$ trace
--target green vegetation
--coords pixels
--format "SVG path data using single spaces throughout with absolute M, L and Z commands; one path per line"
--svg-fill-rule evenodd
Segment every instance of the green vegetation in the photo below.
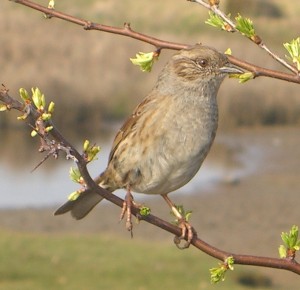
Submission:
M 185 289 L 208 289 L 241 290 L 247 289 L 248 280 L 255 289 L 267 290 L 272 284 L 269 278 L 265 278 L 262 274 L 247 272 L 247 279 L 241 269 L 237 269 L 227 274 L 226 281 L 215 285 L 210 285 L 210 278 L 209 269 L 215 266 L 217 261 L 192 248 L 185 251 L 178 250 L 173 244 L 165 242 L 155 243 L 150 241 L 131 239 L 114 238 L 101 235 L 49 234 L 39 234 L 8 232 L 2 230 L 0 242 L 1 253 L 0 274 L 0 289 L 10 290 L 17 289 L 27 290 L 54 289 L 90 290 L 97 289 Z M 270 283 L 264 284 L 266 280 Z

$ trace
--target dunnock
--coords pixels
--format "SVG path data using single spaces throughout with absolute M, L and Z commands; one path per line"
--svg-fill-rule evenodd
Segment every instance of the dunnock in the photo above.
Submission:
M 159 76 L 156 84 L 150 93 L 137 107 L 118 132 L 113 143 L 106 170 L 96 179 L 100 186 L 112 192 L 117 189 L 124 187 L 127 191 L 127 201 L 124 206 L 123 213 L 127 210 L 127 229 L 132 229 L 130 210 L 132 203 L 131 191 L 148 194 L 159 194 L 165 199 L 178 219 L 182 230 L 181 240 L 187 235 L 187 247 L 193 238 L 193 230 L 168 197 L 167 194 L 181 187 L 191 180 L 197 172 L 209 151 L 215 137 L 218 124 L 217 92 L 223 80 L 227 74 L 239 74 L 243 72 L 230 64 L 226 56 L 209 47 L 196 45 L 174 55 L 165 66 Z M 74 218 L 80 219 L 86 216 L 103 198 L 98 194 L 87 189 L 76 200 L 68 201 L 55 212 L 56 216 L 70 211 Z

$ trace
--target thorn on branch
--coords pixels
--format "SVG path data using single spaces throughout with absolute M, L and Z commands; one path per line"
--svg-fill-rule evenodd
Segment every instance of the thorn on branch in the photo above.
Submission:
M 35 167 L 31 170 L 31 174 L 32 173 L 39 167 L 49 158 L 52 153 L 50 152 L 48 152 L 48 153 Z M 42 148 L 39 148 L 39 152 L 43 152 L 40 150 Z
M 2 83 L 1 86 L 2 86 L 1 91 L 5 94 L 7 94 L 9 92 L 9 88 L 8 90 L 5 85 Z
M 38 136 L 39 134 L 41 144 L 38 150 L 40 153 L 44 152 L 48 152 L 46 156 L 42 159 L 42 161 L 37 164 L 31 172 L 35 171 L 38 167 L 44 163 L 51 155 L 56 159 L 58 158 L 59 152 L 60 151 L 64 151 L 66 154 L 66 158 L 67 160 L 71 159 L 77 162 L 77 160 L 72 152 L 72 151 L 71 147 L 63 145 L 62 143 L 52 139 L 51 141 L 49 138 L 49 130 L 46 129 L 50 127 L 48 126 L 47 128 L 47 122 L 45 122 L 44 122 L 41 118 L 37 119 L 35 123 L 35 128 L 31 125 L 29 125 Z
M 54 159 L 57 159 L 60 151 L 64 151 L 66 154 L 66 158 L 67 160 L 71 159 L 76 162 L 78 162 L 78 161 L 72 153 L 72 149 L 68 146 L 65 146 L 61 143 L 54 140 L 49 140 L 44 136 L 45 137 L 40 136 L 41 138 L 41 144 L 38 150 L 41 153 L 47 151 L 49 151 L 48 152 L 44 158 L 30 171 L 32 172 L 34 171 L 40 166 L 52 155 Z

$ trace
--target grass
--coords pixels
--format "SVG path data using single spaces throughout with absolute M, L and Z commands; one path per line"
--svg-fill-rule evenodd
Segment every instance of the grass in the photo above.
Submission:
M 17 289 L 27 290 L 44 289 L 81 289 L 142 289 L 206 289 L 241 290 L 249 288 L 237 283 L 239 275 L 245 280 L 245 274 L 238 270 L 228 274 L 226 281 L 216 285 L 211 285 L 209 281 L 209 274 L 208 269 L 217 265 L 217 261 L 193 249 L 182 251 L 178 250 L 172 245 L 166 242 L 154 243 L 147 241 L 123 239 L 91 234 L 87 235 L 61 234 L 37 234 L 2 231 L 0 243 L 1 253 L 0 276 L 0 289 L 10 290 Z M 256 273 L 252 275 L 250 271 L 246 277 L 252 282 L 256 283 L 255 277 L 262 277 Z M 255 284 L 257 289 L 263 290 L 268 288 Z

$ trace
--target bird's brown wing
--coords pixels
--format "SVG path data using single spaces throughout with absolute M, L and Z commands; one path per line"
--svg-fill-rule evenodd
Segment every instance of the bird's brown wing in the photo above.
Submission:
M 150 103 L 154 101 L 153 99 L 148 97 L 143 100 L 135 109 L 131 116 L 125 121 L 123 125 L 118 132 L 113 142 L 111 151 L 109 157 L 109 162 L 111 161 L 117 149 L 119 144 L 128 136 L 129 133 L 133 131 L 137 122 L 141 116 L 146 106 Z

